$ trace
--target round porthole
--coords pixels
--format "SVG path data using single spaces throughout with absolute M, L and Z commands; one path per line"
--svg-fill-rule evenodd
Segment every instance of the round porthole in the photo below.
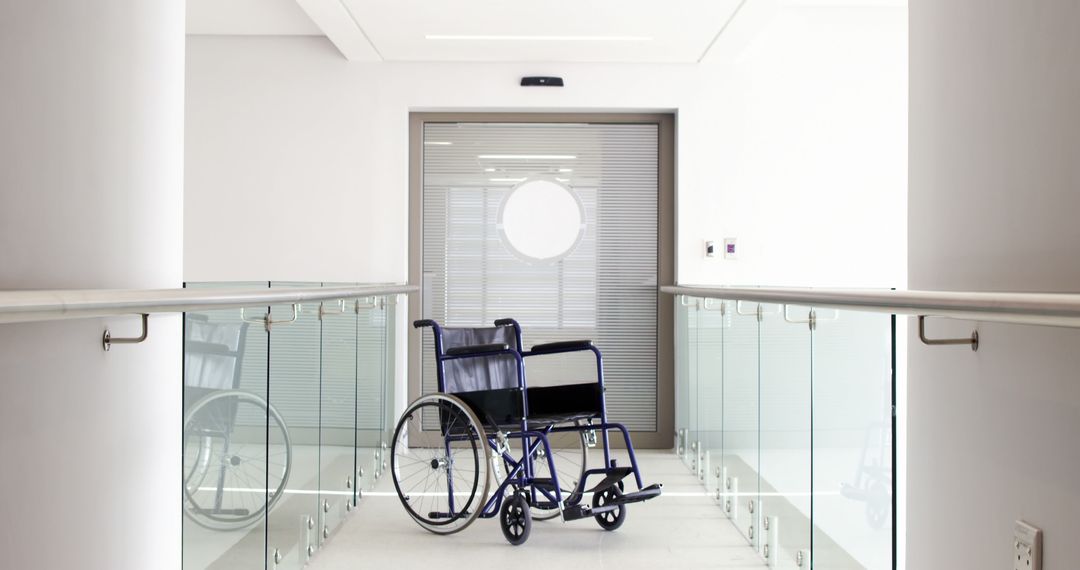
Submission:
M 575 192 L 557 181 L 545 178 L 531 178 L 519 183 L 506 195 L 499 209 L 497 227 L 503 242 L 514 254 L 526 261 L 536 263 L 554 263 L 572 252 L 584 234 L 585 228 L 584 208 Z

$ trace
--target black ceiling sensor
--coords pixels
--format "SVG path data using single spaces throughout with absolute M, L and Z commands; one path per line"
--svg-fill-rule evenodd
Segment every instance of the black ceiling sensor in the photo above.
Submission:
M 563 87 L 564 85 L 563 78 L 557 77 L 531 76 L 533 77 L 522 77 L 520 85 L 523 86 L 540 86 Z

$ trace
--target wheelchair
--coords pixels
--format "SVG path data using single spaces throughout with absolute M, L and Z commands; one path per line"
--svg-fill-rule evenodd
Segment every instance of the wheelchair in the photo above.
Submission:
M 285 421 L 276 409 L 261 395 L 239 389 L 248 323 L 212 322 L 203 315 L 187 314 L 185 318 L 183 472 L 184 516 L 207 529 L 223 531 L 243 529 L 258 522 L 281 498 L 291 472 L 292 447 Z
M 529 537 L 533 521 L 560 517 L 565 521 L 593 518 L 604 530 L 614 531 L 625 522 L 628 505 L 660 496 L 662 484 L 643 485 L 627 427 L 607 420 L 601 352 L 588 340 L 547 343 L 522 351 L 521 328 L 513 319 L 498 319 L 491 328 L 447 328 L 431 320 L 414 321 L 413 326 L 433 329 L 438 392 L 422 396 L 408 406 L 395 427 L 391 458 L 391 472 L 397 495 L 408 515 L 421 527 L 436 534 L 451 534 L 463 530 L 478 518 L 498 517 L 504 537 L 512 545 L 522 545 Z M 596 382 L 546 387 L 527 387 L 524 362 L 525 358 L 590 350 L 596 357 Z M 611 456 L 608 432 L 617 430 L 624 439 L 630 466 L 618 466 Z M 604 465 L 587 469 L 588 449 L 601 440 Z M 623 480 L 632 474 L 638 490 L 626 493 Z M 552 446 L 552 439 L 569 440 L 569 446 Z M 591 477 L 599 480 L 590 487 L 586 483 Z

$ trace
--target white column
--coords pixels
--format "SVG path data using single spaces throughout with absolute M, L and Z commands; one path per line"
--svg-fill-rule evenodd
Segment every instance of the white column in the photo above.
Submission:
M 51 288 L 148 288 L 180 286 L 182 277 L 184 6 L 183 0 L 38 0 L 0 2 L 0 289 Z M 120 336 L 138 335 L 137 316 L 0 326 L 0 567 L 13 568 L 167 569 L 180 567 L 181 338 L 178 316 L 152 316 L 148 342 L 101 351 L 100 336 L 106 325 Z
M 910 93 L 909 288 L 964 291 L 1080 292 L 1080 162 L 1077 151 L 1080 147 L 1080 36 L 1076 32 L 1080 6 L 1075 0 L 911 0 L 910 5 Z M 1076 567 L 1075 537 L 1080 536 L 1080 447 L 1076 444 L 1080 431 L 1080 329 L 944 321 L 933 323 L 937 334 L 948 338 L 979 330 L 980 348 L 924 346 L 909 326 L 907 518 L 907 568 L 1006 568 L 1011 565 L 1014 521 L 1022 519 L 1044 530 L 1044 568 Z

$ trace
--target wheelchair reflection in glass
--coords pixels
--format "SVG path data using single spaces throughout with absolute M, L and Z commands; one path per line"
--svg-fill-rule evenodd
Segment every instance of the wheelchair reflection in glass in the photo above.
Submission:
M 660 496 L 661 484 L 643 485 L 628 431 L 622 424 L 607 421 L 601 352 L 589 341 L 564 341 L 534 346 L 531 351 L 522 351 L 520 326 L 512 319 L 499 319 L 492 328 L 445 328 L 430 320 L 415 321 L 414 328 L 429 327 L 433 330 L 438 392 L 425 395 L 411 403 L 400 418 L 394 433 L 391 470 L 395 488 L 405 510 L 420 526 L 438 535 L 461 531 L 478 518 L 498 517 L 505 538 L 514 546 L 526 542 L 534 521 L 559 517 L 565 521 L 592 518 L 605 530 L 617 530 L 627 518 L 627 505 Z M 589 350 L 595 355 L 597 376 L 596 382 L 546 387 L 527 387 L 524 358 Z M 609 448 L 608 431 L 619 431 L 625 440 L 630 466 L 617 466 Z M 598 433 L 602 441 L 603 465 L 587 469 L 588 447 L 596 445 Z M 638 490 L 624 493 L 623 479 L 632 474 Z M 555 447 L 551 439 L 568 438 L 570 447 Z M 600 478 L 591 488 L 586 483 L 589 478 Z M 492 478 L 497 486 L 488 497 Z M 513 454 L 511 445 L 519 445 L 519 454 Z
M 866 503 L 865 513 L 867 523 L 873 530 L 880 530 L 891 520 L 893 492 L 893 479 L 891 455 L 892 445 L 892 429 L 890 424 L 875 422 L 867 429 L 857 470 L 853 482 L 841 484 L 841 496 Z
M 203 315 L 187 314 L 185 319 L 183 466 L 184 515 L 195 523 L 214 530 L 242 529 L 256 523 L 280 500 L 290 474 L 292 449 L 287 428 L 281 416 L 265 398 L 257 394 L 239 389 L 248 323 L 213 322 Z

